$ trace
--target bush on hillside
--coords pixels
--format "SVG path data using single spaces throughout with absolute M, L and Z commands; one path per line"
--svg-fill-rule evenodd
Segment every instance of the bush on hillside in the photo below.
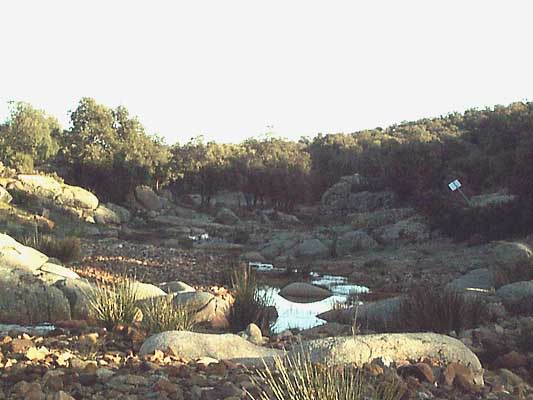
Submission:
M 60 238 L 54 235 L 35 233 L 37 234 L 24 236 L 19 241 L 26 246 L 32 247 L 48 256 L 49 257 L 56 258 L 66 263 L 73 261 L 79 258 L 81 254 L 81 244 L 80 239 L 76 237 Z

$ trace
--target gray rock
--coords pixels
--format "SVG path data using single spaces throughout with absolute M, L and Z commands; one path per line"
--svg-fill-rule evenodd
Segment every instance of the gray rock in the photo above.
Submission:
M 244 362 L 248 360 L 257 362 L 262 358 L 267 358 L 283 354 L 278 350 L 270 349 L 258 346 L 237 335 L 231 334 L 206 334 L 183 331 L 169 331 L 150 336 L 142 345 L 139 352 L 141 356 L 154 353 L 157 350 L 172 354 L 176 356 L 191 359 L 196 359 L 204 357 L 209 357 L 221 360 L 226 359 Z
M 60 290 L 53 286 L 49 286 L 35 277 L 28 274 L 22 273 L 8 279 L 0 279 L 0 322 L 26 325 L 44 322 L 53 322 L 61 320 L 67 320 L 71 318 L 70 306 L 67 299 Z
M 215 218 L 215 222 L 227 225 L 235 225 L 240 223 L 241 221 L 239 217 L 231 210 L 227 208 L 220 208 L 216 214 Z
M 533 305 L 533 281 L 523 281 L 519 282 L 515 282 L 501 287 L 496 291 L 496 295 L 500 298 L 506 307 L 511 308 L 516 308 L 520 310 L 528 307 L 531 309 Z
M 359 367 L 376 359 L 387 359 L 397 362 L 408 360 L 417 361 L 425 357 L 438 359 L 445 365 L 453 362 L 457 362 L 469 367 L 475 374 L 477 384 L 483 385 L 483 370 L 478 357 L 460 341 L 449 336 L 432 333 L 402 333 L 400 334 L 379 334 L 342 337 L 334 337 L 303 342 L 301 346 L 297 346 L 289 355 L 301 354 L 302 351 L 309 355 L 311 360 L 323 362 L 327 360 L 333 364 L 344 364 L 353 363 Z
M 160 288 L 154 285 L 140 282 L 135 282 L 136 298 L 140 301 L 156 297 L 165 296 L 168 294 Z
M 184 305 L 190 308 L 196 312 L 194 319 L 195 323 L 207 323 L 213 327 L 218 328 L 225 328 L 229 326 L 228 317 L 230 309 L 230 304 L 222 298 L 214 296 L 210 293 L 199 291 L 193 292 L 184 292 L 175 294 L 173 301 L 175 305 Z
M 513 265 L 519 263 L 528 261 L 531 258 L 532 252 L 528 245 L 517 242 L 497 241 L 499 242 L 491 243 L 489 250 L 489 256 L 494 265 Z
M 13 198 L 11 195 L 4 187 L 0 186 L 0 202 L 7 203 L 7 204 L 11 203 L 11 202 Z
M 263 338 L 261 330 L 256 324 L 252 323 L 251 323 L 247 326 L 246 331 L 247 339 L 251 342 L 257 345 L 259 345 L 263 344 Z
M 94 219 L 97 224 L 102 225 L 121 225 L 121 219 L 119 215 L 112 210 L 107 207 L 103 205 L 99 205 L 99 207 L 95 210 L 94 215 Z
M 382 228 L 381 232 L 378 234 L 380 242 L 386 244 L 390 244 L 398 241 L 413 242 L 417 243 L 427 241 L 429 238 L 429 227 L 417 217 L 413 217 Z
M 336 255 L 341 257 L 353 252 L 365 250 L 371 250 L 377 247 L 378 243 L 365 232 L 361 230 L 356 231 L 348 232 L 339 237 L 336 244 Z
M 135 193 L 135 198 L 139 204 L 143 207 L 148 210 L 154 211 L 158 211 L 162 208 L 163 204 L 159 196 L 149 187 L 144 185 L 142 186 L 137 186 L 134 191 Z
M 393 326 L 403 298 L 400 296 L 367 303 L 345 309 L 328 311 L 317 316 L 328 322 L 336 322 L 346 324 L 352 324 L 355 317 L 357 323 L 366 328 L 377 330 L 381 330 Z
M 353 174 L 355 175 L 341 177 L 338 183 L 337 183 L 332 186 L 322 195 L 321 202 L 323 205 L 335 208 L 345 208 L 347 204 L 349 195 L 350 195 L 354 186 L 359 185 L 363 182 L 363 178 L 358 174 Z
M 108 209 L 114 212 L 119 217 L 120 221 L 120 223 L 126 223 L 130 221 L 131 219 L 131 215 L 130 211 L 126 208 L 115 204 L 110 202 L 109 202 L 104 205 L 108 208 Z
M 362 191 L 364 192 L 350 193 L 346 202 L 345 208 L 352 211 L 363 212 L 365 213 L 384 208 L 388 208 L 392 207 L 396 199 L 395 194 L 389 191 L 378 192 L 374 192 Z
M 32 272 L 38 269 L 48 261 L 48 257 L 42 253 L 30 247 L 24 246 L 9 236 L 4 234 L 0 234 L 0 265 L 7 268 L 21 269 L 23 270 Z
M 178 293 L 195 292 L 196 290 L 192 287 L 189 285 L 181 281 L 173 281 L 171 282 L 166 282 L 159 284 L 159 287 L 167 293 Z
M 95 290 L 95 287 L 87 281 L 83 279 L 72 279 L 68 278 L 57 282 L 53 285 L 62 292 L 69 302 L 72 318 L 74 319 L 87 320 L 91 315 L 91 308 L 89 302 L 88 294 Z
M 280 290 L 279 295 L 288 298 L 316 299 L 323 299 L 328 297 L 332 295 L 331 292 L 324 288 L 313 285 L 303 282 L 294 282 L 287 285 Z
M 50 274 L 54 274 L 61 278 L 80 279 L 80 276 L 75 272 L 70 269 L 63 266 L 48 262 L 40 266 L 40 270 Z
M 450 288 L 456 289 L 463 290 L 473 289 L 490 290 L 494 288 L 494 276 L 493 271 L 487 268 L 482 268 L 478 269 L 475 269 L 460 277 L 455 279 L 447 285 Z
M 64 206 L 83 209 L 90 210 L 94 210 L 98 207 L 99 203 L 98 199 L 95 195 L 88 191 L 80 187 L 67 185 L 63 185 L 61 194 L 60 194 L 55 198 L 55 202 Z
M 295 251 L 293 250 L 300 241 L 300 235 L 296 233 L 288 232 L 282 232 L 277 235 L 271 240 L 262 248 L 260 249 L 260 253 L 268 260 L 272 260 L 279 256 L 295 255 Z

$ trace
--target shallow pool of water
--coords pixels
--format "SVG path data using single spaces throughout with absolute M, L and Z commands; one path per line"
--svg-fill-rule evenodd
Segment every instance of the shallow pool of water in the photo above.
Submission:
M 278 317 L 272 329 L 273 333 L 278 333 L 284 330 L 295 328 L 303 330 L 324 324 L 325 321 L 316 317 L 316 315 L 330 310 L 338 303 L 346 303 L 347 299 L 359 293 L 365 293 L 369 292 L 369 288 L 349 283 L 346 277 L 329 275 L 320 276 L 315 274 L 311 278 L 310 283 L 328 288 L 333 295 L 320 301 L 308 302 L 297 302 L 286 299 L 279 295 L 280 288 L 269 286 L 265 286 L 260 289 L 260 293 L 265 294 L 270 298 L 272 303 L 276 308 L 278 313 Z

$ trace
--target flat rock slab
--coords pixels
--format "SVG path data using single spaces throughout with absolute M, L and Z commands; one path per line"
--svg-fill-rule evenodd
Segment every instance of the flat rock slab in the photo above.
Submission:
M 305 342 L 299 347 L 289 353 L 294 355 L 303 352 L 308 353 L 312 360 L 321 361 L 328 360 L 336 364 L 345 364 L 352 363 L 361 367 L 375 359 L 382 358 L 397 362 L 404 360 L 411 360 L 418 361 L 424 357 L 437 359 L 445 365 L 454 362 L 462 364 L 470 368 L 474 373 L 477 384 L 483 385 L 483 370 L 480 362 L 476 355 L 460 341 L 449 336 L 432 333 L 401 333 L 397 334 L 380 334 L 340 337 L 332 337 Z
M 170 331 L 157 334 L 150 337 L 144 342 L 139 351 L 140 355 L 152 354 L 157 350 L 173 354 L 178 357 L 194 359 L 205 357 L 211 357 L 219 360 L 226 359 L 235 360 L 246 363 L 248 361 L 252 363 L 259 363 L 264 358 L 271 358 L 276 355 L 282 355 L 282 351 L 267 348 L 255 345 L 240 336 L 232 334 L 205 334 L 186 331 Z
M 332 294 L 329 290 L 310 284 L 303 282 L 294 282 L 287 285 L 280 290 L 279 295 L 286 298 L 294 298 L 317 299 L 323 299 L 331 296 Z

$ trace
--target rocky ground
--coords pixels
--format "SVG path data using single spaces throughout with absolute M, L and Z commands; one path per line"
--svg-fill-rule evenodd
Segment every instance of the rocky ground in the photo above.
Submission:
M 51 185 L 43 196 L 53 215 L 40 206 L 31 208 L 13 222 L 14 209 L 6 206 L 0 218 L 10 218 L 5 227 L 17 231 L 19 223 L 64 232 L 82 232 L 82 258 L 66 266 L 13 240 L 10 235 L 0 235 L 0 267 L 2 290 L 0 313 L 4 319 L 31 316 L 31 321 L 54 321 L 56 329 L 44 334 L 12 327 L 0 334 L 1 399 L 154 399 L 232 400 L 250 398 L 248 392 L 256 394 L 261 386 L 254 371 L 260 355 L 271 355 L 282 349 L 293 352 L 303 345 L 332 349 L 346 356 L 341 364 L 363 367 L 369 388 L 394 379 L 406 391 L 402 399 L 533 399 L 533 340 L 530 341 L 533 281 L 505 281 L 498 273 L 500 267 L 530 262 L 532 238 L 522 238 L 518 241 L 455 243 L 428 228 L 425 220 L 412 209 L 399 207 L 391 193 L 352 192 L 352 185 L 359 177 L 346 177 L 324 194 L 320 205 L 298 208 L 293 215 L 271 210 L 244 210 L 227 204 L 202 213 L 142 186 L 135 191 L 126 208 L 109 203 L 103 205 L 90 193 L 40 177 L 22 176 L 4 184 L 15 196 L 40 195 L 41 185 Z M 224 345 L 222 335 L 191 336 L 192 348 L 164 346 L 143 352 L 141 347 L 150 341 L 138 324 L 117 326 L 111 332 L 78 318 L 86 314 L 82 289 L 97 281 L 117 281 L 128 275 L 144 282 L 142 299 L 165 295 L 163 282 L 172 282 L 180 287 L 171 291 L 176 301 L 201 300 L 197 316 L 206 312 L 218 316 L 228 311 L 227 269 L 239 261 L 273 262 L 278 267 L 345 276 L 352 282 L 372 289 L 360 311 L 360 319 L 395 314 L 399 297 L 418 287 L 439 291 L 446 286 L 483 293 L 488 319 L 480 326 L 430 339 L 424 337 L 403 350 L 410 337 L 378 337 L 370 346 L 371 336 L 354 336 L 353 310 L 344 307 L 327 316 L 328 324 L 305 331 L 287 331 L 267 337 L 266 332 L 226 337 L 231 345 Z M 228 326 L 214 324 L 215 319 L 202 314 L 202 333 L 228 332 Z M 230 352 L 249 348 L 252 365 Z M 66 218 L 78 218 L 66 230 L 63 224 Z M 47 301 L 47 313 L 32 314 Z M 351 338 L 358 345 L 354 350 L 344 343 Z M 358 333 L 374 334 L 372 325 Z M 192 241 L 208 233 L 212 239 Z M 297 275 L 290 279 L 306 281 L 304 277 Z M 4 295 L 14 292 L 13 301 Z M 64 216 L 54 220 L 55 211 Z M 204 340 L 221 340 L 209 345 Z

